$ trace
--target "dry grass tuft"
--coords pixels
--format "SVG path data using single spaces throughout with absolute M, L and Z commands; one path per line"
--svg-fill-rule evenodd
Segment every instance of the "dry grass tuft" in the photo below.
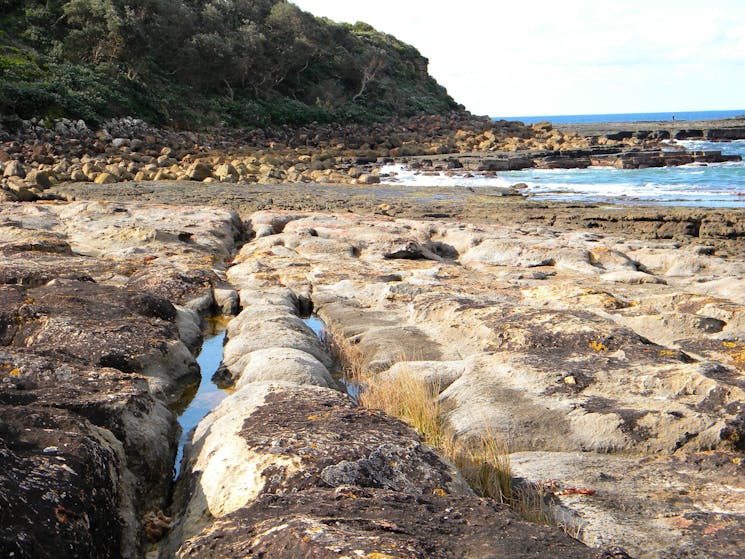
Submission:
M 494 499 L 510 505 L 513 499 L 512 475 L 507 446 L 500 437 L 495 436 L 488 427 L 477 439 L 465 443 L 451 438 L 450 442 L 443 450 L 444 454 L 457 466 L 476 494 L 482 497 Z
M 327 348 L 334 356 L 340 367 L 342 372 L 346 378 L 355 382 L 361 382 L 365 376 L 364 359 L 364 354 L 357 344 L 351 339 L 346 337 L 339 328 L 327 324 L 324 330 L 323 341 Z
M 438 451 L 455 464 L 476 493 L 480 496 L 495 499 L 504 503 L 509 502 L 511 495 L 511 472 L 506 445 L 488 429 L 478 439 L 464 443 L 445 431 L 441 416 L 441 407 L 438 399 L 440 391 L 439 385 L 430 383 L 408 371 L 404 371 L 394 376 L 380 375 L 367 376 L 359 401 L 361 406 L 380 410 L 407 423 L 419 433 L 425 443 Z
M 419 433 L 423 441 L 452 462 L 459 470 L 477 495 L 504 503 L 527 521 L 546 525 L 561 526 L 570 536 L 579 537 L 579 528 L 560 525 L 554 505 L 550 504 L 550 488 L 535 486 L 514 487 L 507 444 L 488 427 L 476 438 L 464 440 L 447 431 L 442 420 L 442 407 L 439 400 L 440 386 L 426 381 L 411 371 L 404 370 L 394 376 L 383 374 L 367 374 L 364 368 L 365 357 L 358 346 L 333 329 L 327 331 L 326 343 L 336 356 L 346 377 L 363 386 L 359 399 L 359 404 L 368 408 L 380 410 L 407 423 Z
M 385 377 L 378 375 L 370 376 L 364 379 L 365 384 L 359 400 L 360 405 L 368 408 L 382 410 L 387 414 L 400 419 L 415 429 L 429 445 L 438 448 L 442 446 L 443 433 L 438 399 L 440 388 L 435 385 L 428 385 L 425 381 L 408 372 L 391 377 Z

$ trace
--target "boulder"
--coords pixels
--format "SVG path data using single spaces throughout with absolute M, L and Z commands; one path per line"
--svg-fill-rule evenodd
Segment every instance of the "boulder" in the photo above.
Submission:
M 45 171 L 42 171 L 34 169 L 26 174 L 26 181 L 33 186 L 39 187 L 42 190 L 50 188 L 52 184 L 49 173 Z
M 103 172 L 96 175 L 93 182 L 100 185 L 107 184 L 117 183 L 119 179 L 114 175 L 108 172 Z
M 25 178 L 26 174 L 26 170 L 20 161 L 16 160 L 12 160 L 5 164 L 3 172 L 3 177 L 14 177 Z
M 202 162 L 193 162 L 189 167 L 186 172 L 186 176 L 189 180 L 198 181 L 203 181 L 207 178 L 212 176 L 212 169 L 206 164 Z
M 381 181 L 380 176 L 371 174 L 361 174 L 355 179 L 358 184 L 368 185 L 379 184 Z

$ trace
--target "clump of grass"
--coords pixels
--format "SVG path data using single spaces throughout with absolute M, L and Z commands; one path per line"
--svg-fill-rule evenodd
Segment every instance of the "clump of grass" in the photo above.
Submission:
M 407 423 L 419 433 L 424 442 L 440 453 L 455 465 L 478 496 L 496 500 L 507 505 L 525 520 L 540 524 L 558 526 L 571 536 L 578 538 L 580 528 L 561 525 L 554 507 L 548 502 L 552 491 L 548 488 L 533 484 L 514 486 L 507 444 L 487 426 L 479 436 L 465 440 L 457 437 L 447 429 L 442 419 L 442 406 L 439 400 L 440 385 L 428 381 L 409 370 L 399 370 L 397 374 L 368 374 L 364 368 L 365 356 L 357 345 L 332 328 L 327 330 L 326 342 L 330 350 L 334 352 L 346 376 L 363 386 L 358 403 L 367 408 L 380 410 Z
M 368 376 L 364 381 L 364 388 L 360 395 L 359 402 L 364 407 L 381 410 L 391 416 L 399 418 L 412 427 L 422 436 L 426 443 L 436 448 L 443 446 L 444 438 L 440 413 L 440 406 L 437 398 L 439 394 L 439 386 L 429 384 L 406 370 L 401 374 L 389 377 L 384 375 L 378 375 Z
M 344 376 L 348 379 L 358 383 L 362 381 L 365 375 L 364 360 L 364 353 L 353 339 L 346 337 L 340 329 L 330 324 L 326 324 L 323 336 L 323 341 L 326 347 L 334 356 Z
M 474 440 L 463 442 L 456 440 L 451 437 L 443 452 L 458 468 L 476 494 L 482 497 L 494 499 L 507 504 L 511 504 L 513 499 L 512 474 L 507 446 L 501 438 L 493 434 L 489 427 Z
M 439 400 L 440 386 L 436 383 L 430 383 L 409 371 L 405 370 L 395 375 L 375 375 L 364 377 L 364 388 L 358 401 L 362 406 L 383 411 L 387 414 L 400 419 L 415 429 L 426 443 L 454 463 L 474 491 L 480 496 L 495 499 L 504 503 L 509 502 L 511 495 L 511 472 L 506 444 L 488 429 L 476 439 L 465 443 L 458 440 L 446 430 L 441 417 L 441 406 Z

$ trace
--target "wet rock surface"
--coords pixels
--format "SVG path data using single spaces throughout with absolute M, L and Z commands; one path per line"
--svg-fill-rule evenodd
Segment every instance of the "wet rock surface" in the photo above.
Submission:
M 745 525 L 742 505 L 741 446 L 745 333 L 743 329 L 745 262 L 741 246 L 725 242 L 700 245 L 682 232 L 679 240 L 630 238 L 613 229 L 573 230 L 541 223 L 511 226 L 337 215 L 264 212 L 249 220 L 258 237 L 243 248 L 227 275 L 238 286 L 263 289 L 262 293 L 308 293 L 324 322 L 355 346 L 364 369 L 386 375 L 413 373 L 439 384 L 446 425 L 462 440 L 496 432 L 514 453 L 514 472 L 555 498 L 562 521 L 579 528 L 585 542 L 599 546 L 623 545 L 634 557 L 733 557 L 739 552 L 738 536 Z M 267 231 L 264 224 L 274 222 L 283 224 Z
M 86 203 L 67 205 L 4 204 L 0 210 L 0 402 L 0 500 L 1 506 L 0 555 L 14 557 L 142 557 L 147 540 L 142 520 L 167 504 L 178 430 L 170 405 L 198 378 L 198 367 L 183 338 L 189 321 L 199 320 L 171 302 L 187 304 L 198 290 L 177 289 L 162 282 L 151 289 L 129 280 L 145 267 L 178 271 L 182 278 L 200 277 L 207 291 L 224 282 L 214 270 L 229 257 L 240 234 L 240 222 L 230 212 L 189 209 L 144 208 L 131 204 Z M 173 231 L 191 230 L 200 239 L 186 248 Z

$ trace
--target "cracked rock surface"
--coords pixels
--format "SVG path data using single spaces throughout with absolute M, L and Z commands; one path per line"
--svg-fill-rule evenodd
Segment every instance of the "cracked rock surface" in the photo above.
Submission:
M 223 210 L 188 208 L 143 207 L 136 204 L 80 203 L 63 205 L 0 204 L 0 480 L 0 554 L 4 557 L 140 557 L 146 548 L 143 517 L 166 506 L 179 428 L 170 407 L 198 377 L 198 367 L 191 350 L 199 341 L 199 316 L 188 308 L 192 299 L 226 283 L 215 271 L 235 249 L 242 227 L 235 215 Z M 176 278 L 176 282 L 138 281 L 142 276 Z
M 235 285 L 246 290 L 244 313 L 261 300 L 247 294 L 287 292 L 311 298 L 316 311 L 336 335 L 344 337 L 356 348 L 365 371 L 391 376 L 411 372 L 438 386 L 446 425 L 463 440 L 488 432 L 500 435 L 513 453 L 513 472 L 556 498 L 558 517 L 581 530 L 583 541 L 594 546 L 621 545 L 636 557 L 733 557 L 739 553 L 739 538 L 745 525 L 742 469 L 745 360 L 745 254 L 733 244 L 705 244 L 628 236 L 619 231 L 563 229 L 542 224 L 496 225 L 398 219 L 385 217 L 266 212 L 248 218 L 257 238 L 245 245 L 227 275 Z

